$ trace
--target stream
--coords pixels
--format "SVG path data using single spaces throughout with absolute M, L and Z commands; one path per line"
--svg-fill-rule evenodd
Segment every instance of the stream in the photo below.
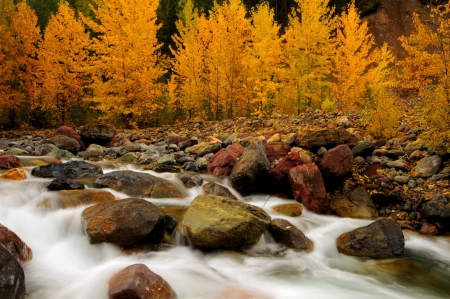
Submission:
M 305 209 L 300 217 L 285 217 L 273 211 L 270 206 L 295 201 L 261 195 L 242 198 L 232 189 L 227 180 L 220 181 L 208 175 L 204 175 L 205 182 L 213 180 L 222 184 L 247 203 L 261 207 L 273 217 L 287 219 L 315 243 L 313 252 L 300 252 L 284 249 L 274 242 L 270 235 L 266 232 L 257 244 L 244 252 L 220 251 L 204 253 L 189 246 L 180 232 L 175 232 L 172 249 L 159 252 L 125 252 L 115 245 L 106 243 L 91 245 L 84 233 L 81 213 L 87 206 L 65 209 L 43 208 L 42 202 L 59 195 L 44 188 L 53 180 L 31 177 L 31 167 L 25 167 L 27 179 L 20 182 L 0 180 L 0 222 L 18 235 L 33 250 L 33 259 L 23 265 L 26 279 L 27 299 L 107 299 L 108 281 L 112 275 L 131 264 L 142 263 L 161 276 L 171 285 L 180 299 L 232 299 L 269 298 L 273 299 L 380 298 L 428 298 L 450 298 L 450 238 L 445 236 L 431 237 L 405 231 L 405 256 L 399 259 L 373 260 L 345 256 L 337 252 L 335 241 L 340 234 L 371 223 L 373 221 L 314 214 Z M 187 190 L 189 197 L 185 199 L 145 199 L 164 209 L 185 209 L 196 196 L 203 193 L 201 186 Z M 104 172 L 128 169 L 141 172 L 137 165 L 94 163 L 103 167 Z M 144 171 L 181 184 L 174 174 Z M 125 194 L 105 188 L 119 199 L 130 197 Z

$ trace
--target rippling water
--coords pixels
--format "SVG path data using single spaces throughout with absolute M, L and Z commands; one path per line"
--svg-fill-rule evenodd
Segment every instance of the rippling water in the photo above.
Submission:
M 338 254 L 334 240 L 342 233 L 368 224 L 372 221 L 317 215 L 305 210 L 300 217 L 285 217 L 271 211 L 271 205 L 289 201 L 272 197 L 267 201 L 268 196 L 250 196 L 242 200 L 263 208 L 274 218 L 284 218 L 302 230 L 314 243 L 314 251 L 307 253 L 289 250 L 281 252 L 280 248 L 267 234 L 252 248 L 245 253 L 219 251 L 206 254 L 185 245 L 185 240 L 178 232 L 174 238 L 175 248 L 168 251 L 126 254 L 113 244 L 90 244 L 83 231 L 81 213 L 86 206 L 62 210 L 42 209 L 42 201 L 56 194 L 46 191 L 45 187 L 51 180 L 32 177 L 28 168 L 28 179 L 22 182 L 0 181 L 0 222 L 21 237 L 33 249 L 33 259 L 24 265 L 28 299 L 107 299 L 108 279 L 115 273 L 130 264 L 143 263 L 170 283 L 180 299 L 218 299 L 271 298 L 275 299 L 324 298 L 450 298 L 450 239 L 446 237 L 427 237 L 405 231 L 406 245 L 406 254 L 404 258 L 378 261 L 355 258 Z M 195 196 L 202 193 L 201 187 L 188 190 L 189 199 L 146 199 L 164 208 L 187 207 Z M 132 166 L 101 164 L 107 172 L 116 168 L 138 170 Z M 175 175 L 150 173 L 176 182 Z M 118 198 L 125 198 L 129 196 L 106 188 Z M 218 180 L 205 175 L 206 180 Z

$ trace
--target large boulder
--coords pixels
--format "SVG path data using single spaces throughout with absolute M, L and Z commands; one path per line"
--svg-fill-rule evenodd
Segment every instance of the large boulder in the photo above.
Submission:
M 184 198 L 185 194 L 183 190 L 175 184 L 171 182 L 149 174 L 125 170 L 123 171 L 115 171 L 107 173 L 97 178 L 96 183 L 98 187 L 108 187 L 118 191 L 123 192 L 131 196 L 141 197 L 164 198 Z
M 231 184 L 241 195 L 247 195 L 258 192 L 263 192 L 267 190 L 268 174 L 270 167 L 270 163 L 267 158 L 261 141 L 257 139 L 250 139 L 241 157 L 234 166 L 229 177 Z
M 420 215 L 429 222 L 433 223 L 434 222 L 438 222 L 450 229 L 450 196 L 442 194 L 436 194 L 433 199 L 424 203 L 420 211 Z
M 330 148 L 341 144 L 345 144 L 349 146 L 353 146 L 357 144 L 358 138 L 353 134 L 343 128 L 338 128 L 336 129 L 305 129 L 300 131 L 297 135 L 296 139 L 295 144 L 301 147 L 305 147 L 311 149 L 322 147 Z
M 238 200 L 238 198 L 227 188 L 221 185 L 214 183 L 210 182 L 204 185 L 203 186 L 203 190 L 205 195 L 210 194 L 225 197 L 235 200 Z
M 273 219 L 270 223 L 268 230 L 271 234 L 275 240 L 277 242 L 284 245 L 289 248 L 297 250 L 305 250 L 310 251 L 313 247 L 313 242 L 304 235 L 300 230 L 287 220 L 281 219 Z
M 315 163 L 298 165 L 290 170 L 288 176 L 291 189 L 295 199 L 304 205 L 307 209 L 316 213 L 323 213 L 329 209 L 329 203 L 321 173 Z
M 207 154 L 211 153 L 215 153 L 219 151 L 222 147 L 222 143 L 215 140 L 214 141 L 208 142 L 204 142 L 191 146 L 184 151 L 188 154 L 192 154 L 198 156 L 196 157 L 201 157 Z
M 27 246 L 25 242 L 20 239 L 14 232 L 10 230 L 6 227 L 0 224 L 0 242 L 17 260 L 21 263 L 28 261 L 32 259 L 32 250 Z
M 374 217 L 378 217 L 378 213 L 376 208 L 371 198 L 371 197 L 363 187 L 359 187 L 352 191 L 351 192 L 334 197 L 331 199 L 330 206 L 331 210 L 335 212 L 338 216 L 345 217 L 362 218 L 369 219 Z
M 109 281 L 108 295 L 110 299 L 157 299 L 174 299 L 177 297 L 175 293 L 168 283 L 160 276 L 153 272 L 144 264 L 133 264 L 116 273 Z
M 207 170 L 210 174 L 211 173 L 216 176 L 226 176 L 230 174 L 234 165 L 239 157 L 240 158 L 244 151 L 244 148 L 239 144 L 233 144 L 225 148 L 220 149 L 211 159 L 208 163 Z
M 106 242 L 114 243 L 120 246 L 130 246 L 150 242 L 158 241 L 162 230 L 164 217 L 162 212 L 153 204 L 143 199 L 133 198 L 119 200 L 95 205 L 87 208 L 83 211 L 82 216 L 85 221 L 85 231 L 91 244 Z
M 383 220 L 378 220 L 367 226 L 361 227 L 349 232 L 343 234 L 338 237 L 336 242 L 338 251 L 347 255 L 372 258 L 377 259 L 398 257 L 404 255 L 405 240 L 400 226 L 394 219 L 381 219 Z
M 343 144 L 336 147 L 327 151 L 322 158 L 320 162 L 319 167 L 322 173 L 327 176 L 334 178 L 339 178 L 343 177 L 351 172 L 353 164 L 353 153 L 347 145 Z
M 442 163 L 442 160 L 440 156 L 436 155 L 428 157 L 426 157 L 417 162 L 416 167 L 415 165 L 414 170 L 418 173 L 419 173 L 422 178 L 426 178 L 436 174 L 440 167 Z
M 60 149 L 63 149 L 69 151 L 74 154 L 77 154 L 80 149 L 80 144 L 76 139 L 62 135 L 57 135 L 52 137 L 51 136 L 50 140 L 54 145 Z
M 221 249 L 239 249 L 243 247 L 254 245 L 260 238 L 262 234 L 267 228 L 270 222 L 270 217 L 265 211 L 258 207 L 228 198 L 214 195 L 199 195 L 194 199 L 186 213 L 182 223 L 188 238 L 193 245 L 200 248 L 208 250 Z
M 80 134 L 86 145 L 89 145 L 93 143 L 98 144 L 103 146 L 107 145 L 116 134 L 115 128 L 109 125 L 97 124 L 93 123 L 80 127 Z
M 21 161 L 20 159 L 15 156 L 11 156 L 6 154 L 0 154 L 0 169 L 10 169 L 14 168 L 23 167 L 24 165 Z
M 85 148 L 83 141 L 81 137 L 76 131 L 71 128 L 67 126 L 61 126 L 54 132 L 53 136 L 57 136 L 60 135 L 69 137 L 74 139 L 78 141 L 81 150 L 84 150 Z
M 285 156 L 290 152 L 291 148 L 291 147 L 288 143 L 282 142 L 270 142 L 272 143 L 268 143 L 264 144 L 265 151 L 268 159 L 271 162 L 278 160 Z
M 38 177 L 47 178 L 74 179 L 79 178 L 89 178 L 101 176 L 103 172 L 101 167 L 88 163 L 84 161 L 70 161 L 70 162 L 59 164 L 53 163 L 48 165 L 40 166 L 33 168 L 31 174 Z
M 24 299 L 26 294 L 25 277 L 23 269 L 20 264 L 12 254 L 0 243 L 0 298 L 9 299 Z
M 269 172 L 270 183 L 271 187 L 271 191 L 275 193 L 278 192 L 282 192 L 291 196 L 291 192 L 288 178 L 288 174 L 291 169 L 299 165 L 303 164 L 303 159 L 300 157 L 299 152 L 295 152 L 291 152 L 280 160 L 278 164 L 273 168 Z

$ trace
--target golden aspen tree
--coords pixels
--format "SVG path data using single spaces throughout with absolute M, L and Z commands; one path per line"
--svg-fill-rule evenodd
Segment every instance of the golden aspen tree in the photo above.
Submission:
M 285 54 L 285 62 L 287 67 L 283 76 L 284 87 L 280 96 L 284 99 L 284 103 L 280 102 L 286 111 L 292 112 L 294 109 L 298 114 L 303 107 L 320 107 L 321 101 L 328 95 L 329 85 L 327 78 L 330 74 L 331 64 L 330 58 L 334 49 L 334 39 L 333 35 L 336 29 L 335 20 L 333 16 L 334 9 L 328 6 L 328 0 L 295 0 L 298 6 L 298 8 L 292 10 L 289 16 L 289 24 L 284 37 L 283 49 Z
M 206 20 L 202 17 L 199 17 L 198 12 L 194 7 L 191 0 L 187 0 L 183 9 L 183 19 L 176 21 L 176 27 L 179 33 L 172 36 L 177 49 L 171 49 L 174 58 L 172 60 L 172 77 L 169 83 L 170 99 L 169 104 L 172 109 L 179 109 L 187 112 L 189 118 L 196 116 L 205 116 L 201 108 L 204 104 L 205 94 L 204 63 L 205 48 L 208 42 L 203 40 L 198 33 L 200 29 L 200 22 Z
M 85 95 L 85 91 L 90 81 L 89 75 L 86 71 L 89 61 L 89 49 L 90 41 L 89 36 L 80 20 L 75 18 L 75 13 L 68 5 L 62 2 L 59 7 L 56 15 L 52 15 L 44 32 L 44 40 L 39 51 L 40 68 L 43 74 L 43 107 L 47 109 L 53 109 L 59 117 L 59 121 L 63 124 L 66 122 L 68 113 L 73 105 L 79 103 Z
M 417 13 L 413 13 L 413 19 L 414 31 L 408 36 L 403 36 L 399 38 L 408 55 L 406 59 L 398 63 L 401 67 L 400 79 L 402 83 L 401 87 L 417 92 L 419 98 L 417 107 L 420 111 L 425 127 L 425 138 L 430 146 L 435 147 L 437 151 L 450 152 L 450 32 L 450 3 L 432 7 L 430 12 L 431 22 L 426 24 L 421 21 Z
M 160 102 L 163 95 L 163 85 L 158 81 L 166 72 L 160 52 L 161 44 L 158 43 L 156 36 L 157 31 L 161 26 L 156 23 L 156 10 L 160 1 L 138 0 L 123 1 L 119 0 L 95 0 L 98 8 L 92 8 L 95 16 L 99 23 L 83 17 L 84 22 L 96 33 L 92 50 L 96 58 L 92 71 L 94 81 L 92 87 L 94 95 L 91 99 L 98 104 L 97 108 L 105 113 L 105 119 L 110 119 L 115 116 L 125 117 L 130 125 L 137 126 L 136 121 L 132 118 L 141 117 L 147 117 L 162 106 Z
M 274 102 L 275 96 L 278 91 L 279 85 L 278 81 L 280 70 L 280 65 L 282 60 L 281 39 L 278 35 L 280 29 L 274 18 L 274 13 L 266 2 L 257 6 L 257 8 L 252 10 L 251 18 L 252 22 L 251 29 L 251 43 L 248 48 L 249 54 L 248 58 L 243 61 L 247 71 L 244 84 L 245 83 L 247 103 L 248 109 L 247 114 L 251 113 L 256 113 L 260 115 L 270 113 L 276 105 Z

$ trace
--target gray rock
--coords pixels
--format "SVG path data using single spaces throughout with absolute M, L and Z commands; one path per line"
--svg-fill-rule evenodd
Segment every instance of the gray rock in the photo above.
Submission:
M 410 169 L 408 165 L 402 160 L 397 160 L 395 161 L 391 161 L 386 163 L 386 166 L 392 168 L 400 169 L 405 171 L 409 171 Z
M 70 162 L 59 164 L 54 163 L 47 165 L 33 168 L 31 174 L 35 176 L 46 178 L 73 179 L 78 178 L 89 178 L 101 176 L 103 173 L 102 168 L 98 166 L 82 161 L 70 161 Z
M 201 175 L 196 172 L 192 171 L 184 171 L 179 174 L 178 177 L 183 183 L 187 188 L 192 188 L 197 186 L 201 186 L 203 182 L 203 179 Z
M 47 155 L 51 152 L 55 150 L 58 150 L 58 147 L 53 144 L 47 143 L 48 144 L 43 144 L 36 146 L 35 150 L 38 154 L 39 156 L 43 156 Z
M 427 157 L 426 157 L 422 159 L 418 162 L 414 168 L 415 171 L 419 173 L 422 178 L 426 178 L 436 174 L 440 167 L 442 163 L 442 160 L 440 156 L 436 155 L 433 156 Z
M 356 146 L 352 148 L 353 155 L 356 156 L 360 156 L 365 157 L 371 155 L 375 149 L 375 143 L 373 143 L 370 139 L 366 139 L 364 140 L 356 145 Z
M 393 180 L 398 183 L 403 184 L 407 184 L 409 182 L 410 178 L 410 176 L 408 175 L 400 175 L 398 176 L 394 176 Z

